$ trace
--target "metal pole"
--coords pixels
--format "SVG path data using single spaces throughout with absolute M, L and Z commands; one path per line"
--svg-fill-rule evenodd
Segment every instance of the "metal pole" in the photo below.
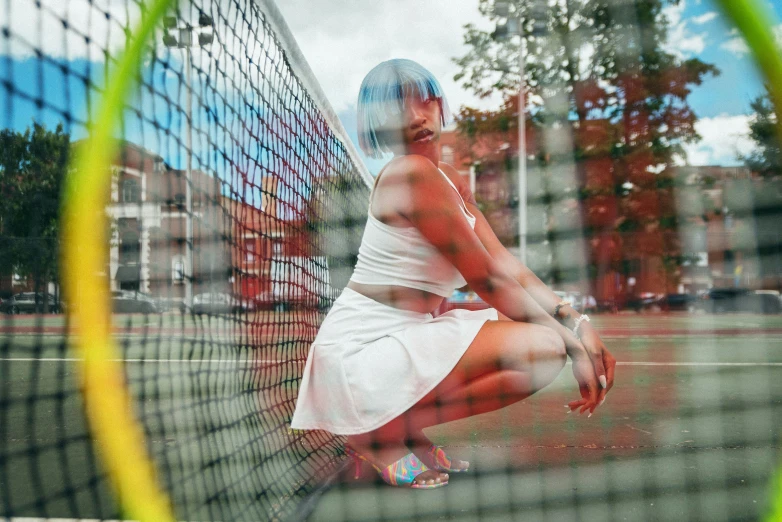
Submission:
M 192 197 L 191 189 L 192 181 L 192 109 L 190 46 L 191 42 L 187 42 L 185 49 L 186 53 L 185 73 L 186 79 L 186 108 L 187 112 L 186 119 L 186 146 L 187 150 L 186 181 L 186 254 L 185 269 L 186 273 L 185 280 L 185 304 L 188 309 L 192 309 L 192 285 L 194 272 L 193 269 L 193 240 Z
M 523 34 L 520 34 L 519 62 L 520 74 L 519 111 L 518 119 L 519 131 L 518 187 L 519 207 L 519 251 L 520 261 L 526 265 L 527 261 L 527 172 L 526 165 L 527 157 L 525 129 L 525 100 L 524 96 L 525 90 L 525 43 Z

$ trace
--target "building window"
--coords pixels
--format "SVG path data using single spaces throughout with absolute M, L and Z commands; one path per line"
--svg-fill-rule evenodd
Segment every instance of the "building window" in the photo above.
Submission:
M 139 185 L 137 181 L 133 179 L 125 179 L 122 184 L 122 197 L 121 201 L 124 203 L 138 203 L 140 198 L 140 192 Z
M 184 260 L 182 256 L 174 256 L 172 259 L 172 279 L 174 283 L 182 283 L 185 278 L 185 265 Z
M 138 233 L 132 230 L 125 230 L 121 232 L 119 250 L 119 262 L 124 265 L 137 264 L 140 262 L 140 237 Z
M 256 245 L 254 240 L 246 241 L 245 246 L 246 258 L 246 262 L 254 262 L 255 260 Z
M 443 162 L 453 166 L 455 159 L 454 155 L 454 151 L 451 147 L 447 146 L 442 146 L 442 160 Z

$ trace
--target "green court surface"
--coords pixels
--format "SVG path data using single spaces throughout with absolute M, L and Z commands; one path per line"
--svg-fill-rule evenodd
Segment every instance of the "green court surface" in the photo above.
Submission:
M 355 481 L 345 473 L 334 476 L 329 488 L 312 503 L 311 520 L 759 520 L 768 510 L 770 478 L 780 463 L 780 427 L 782 423 L 782 317 L 774 315 L 600 315 L 593 319 L 618 362 L 615 387 L 592 418 L 567 413 L 563 405 L 578 396 L 569 364 L 554 383 L 528 400 L 503 410 L 430 429 L 428 435 L 453 455 L 471 462 L 471 473 L 451 476 L 449 487 L 434 491 L 414 491 L 388 487 L 371 478 Z M 271 436 L 291 415 L 303 358 L 289 360 L 288 353 L 304 354 L 319 317 L 287 315 L 284 326 L 267 316 L 268 325 L 243 335 L 226 321 L 194 319 L 180 316 L 118 316 L 114 322 L 136 408 L 143 419 L 150 451 L 161 466 L 175 505 L 198 504 L 215 492 L 199 489 L 203 483 L 216 484 L 217 502 L 231 503 L 238 520 L 261 495 L 282 497 L 300 494 L 295 485 L 307 481 L 307 470 L 285 444 L 294 434 Z M 63 317 L 21 317 L 0 321 L 0 454 L 6 456 L 0 480 L 0 506 L 17 516 L 108 517 L 117 513 L 106 480 L 96 469 L 95 456 L 83 419 L 73 354 L 66 349 Z M 188 509 L 188 519 L 209 520 L 220 511 L 211 502 L 202 509 Z M 334 453 L 334 447 L 318 446 L 316 437 L 302 437 L 311 452 Z M 330 475 L 346 463 L 341 457 L 334 460 Z

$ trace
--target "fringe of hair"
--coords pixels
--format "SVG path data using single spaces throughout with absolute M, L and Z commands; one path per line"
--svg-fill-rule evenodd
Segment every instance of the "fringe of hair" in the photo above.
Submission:
M 391 150 L 386 140 L 388 133 L 379 132 L 377 129 L 388 122 L 390 116 L 398 116 L 404 112 L 403 102 L 406 95 L 414 95 L 423 100 L 433 97 L 437 99 L 440 107 L 441 122 L 444 127 L 451 120 L 451 114 L 441 86 L 435 77 L 420 64 L 408 59 L 393 59 L 381 63 L 372 69 L 363 80 L 358 97 L 358 133 L 359 145 L 368 157 L 378 159 Z

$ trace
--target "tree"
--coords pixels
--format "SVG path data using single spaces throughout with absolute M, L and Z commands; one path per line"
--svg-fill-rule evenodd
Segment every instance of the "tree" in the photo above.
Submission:
M 749 125 L 750 131 L 750 138 L 755 142 L 756 150 L 747 155 L 741 156 L 742 160 L 751 171 L 759 174 L 764 178 L 772 178 L 782 174 L 782 146 L 778 132 L 776 113 L 768 93 L 759 96 L 750 103 L 754 114 Z
M 682 60 L 664 49 L 668 24 L 663 8 L 677 0 L 558 0 L 541 9 L 535 0 L 512 0 L 511 17 L 519 18 L 527 49 L 524 84 L 527 112 L 527 149 L 537 158 L 531 163 L 543 171 L 544 203 L 549 205 L 577 196 L 581 201 L 583 232 L 590 247 L 592 282 L 595 288 L 607 286 L 594 278 L 614 281 L 618 275 L 637 277 L 642 261 L 658 258 L 642 271 L 658 274 L 640 285 L 660 289 L 671 284 L 666 275 L 677 267 L 665 261 L 678 258 L 675 229 L 675 209 L 672 203 L 672 172 L 677 161 L 685 156 L 683 145 L 699 139 L 694 127 L 696 116 L 686 101 L 693 87 L 719 72 L 714 66 L 697 59 Z M 462 140 L 460 152 L 481 160 L 473 128 L 489 133 L 504 133 L 511 150 L 518 150 L 518 103 L 511 103 L 520 90 L 519 41 L 496 41 L 490 33 L 467 24 L 464 39 L 470 50 L 455 62 L 462 68 L 455 78 L 481 97 L 497 91 L 507 100 L 498 111 L 479 111 L 463 107 L 456 118 Z M 554 189 L 560 183 L 557 165 L 575 164 L 575 186 Z M 495 1 L 478 0 L 480 13 L 496 23 Z M 573 146 L 565 147 L 550 137 L 568 135 Z M 556 231 L 546 230 L 546 236 L 556 236 Z
M 742 204 L 736 204 L 729 198 L 726 203 L 731 210 L 735 209 L 739 218 L 751 216 L 754 221 L 758 248 L 759 270 L 763 287 L 782 289 L 782 232 L 782 175 L 782 148 L 774 106 L 767 88 L 765 94 L 757 97 L 750 104 L 754 112 L 749 125 L 751 138 L 754 142 L 756 149 L 748 155 L 741 156 L 742 160 L 751 171 L 759 175 L 761 179 L 753 181 L 750 186 L 752 204 L 751 209 L 742 208 Z M 736 190 L 736 182 L 730 188 Z
M 45 126 L 36 123 L 22 134 L 6 128 L 0 132 L 0 273 L 7 275 L 17 273 L 31 276 L 34 282 L 35 293 L 44 293 L 43 310 L 48 311 L 48 282 L 58 278 L 59 224 L 60 198 L 68 168 L 68 161 L 70 150 L 70 138 L 59 124 L 55 131 L 48 131 Z

